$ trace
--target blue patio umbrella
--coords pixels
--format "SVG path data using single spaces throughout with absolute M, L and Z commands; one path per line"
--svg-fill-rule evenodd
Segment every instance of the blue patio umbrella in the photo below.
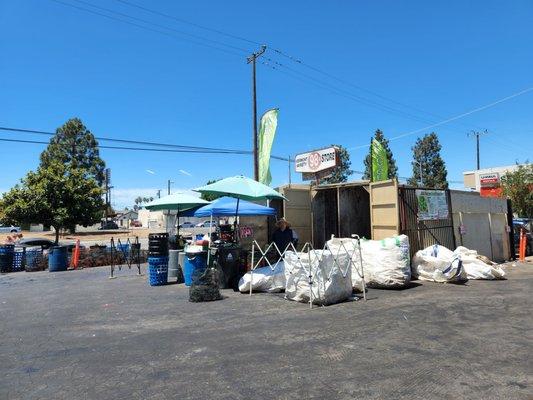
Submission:
M 194 217 L 204 217 L 233 216 L 237 215 L 242 216 L 255 216 L 267 215 L 275 216 L 277 211 L 273 208 L 264 206 L 244 200 L 240 200 L 230 197 L 223 197 L 214 201 L 210 204 L 198 208 L 194 213 Z

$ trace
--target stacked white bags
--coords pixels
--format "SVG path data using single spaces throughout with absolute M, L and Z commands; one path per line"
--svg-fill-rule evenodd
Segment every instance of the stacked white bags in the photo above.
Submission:
M 250 282 L 252 285 L 252 290 L 262 292 L 274 293 L 284 291 L 286 286 L 285 269 L 284 261 L 281 261 L 276 264 L 255 269 L 252 273 L 248 272 L 239 280 L 239 292 L 250 292 Z
M 330 250 L 311 250 L 305 253 L 301 252 L 296 253 L 292 252 L 287 252 L 284 258 L 286 283 L 285 296 L 287 299 L 301 302 L 309 302 L 311 297 L 312 303 L 318 305 L 329 305 L 348 300 L 352 296 L 351 264 L 348 254 L 344 252 L 334 255 Z
M 413 277 L 428 281 L 439 282 L 463 282 L 467 280 L 467 276 L 462 264 L 461 258 L 445 247 L 437 244 L 418 251 L 413 258 L 412 263 L 412 271 Z
M 398 288 L 403 287 L 409 284 L 411 277 L 411 272 L 409 256 L 409 243 L 407 235 L 401 235 L 381 240 L 371 240 L 361 239 L 361 253 L 363 262 L 362 266 L 367 287 L 384 288 Z M 333 238 L 326 244 L 334 253 L 340 252 L 348 252 L 352 258 L 352 283 L 354 288 L 360 291 L 362 290 L 361 265 L 361 260 L 356 239 L 340 238 Z
M 419 279 L 437 282 L 460 282 L 469 279 L 505 279 L 505 273 L 503 269 L 493 263 L 484 262 L 475 250 L 470 250 L 464 247 L 460 246 L 453 252 L 445 247 L 438 245 L 433 245 L 417 252 L 413 258 L 412 264 L 413 276 L 418 276 Z
M 461 258 L 468 279 L 481 279 L 486 280 L 505 279 L 505 273 L 501 267 L 487 259 L 487 261 L 482 261 L 487 258 L 481 256 L 475 251 L 462 246 L 458 246 L 454 252 L 454 253 Z

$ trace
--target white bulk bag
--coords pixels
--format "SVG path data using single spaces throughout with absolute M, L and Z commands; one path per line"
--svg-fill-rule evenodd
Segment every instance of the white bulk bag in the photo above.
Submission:
M 488 264 L 480 259 L 481 256 L 475 251 L 462 246 L 460 246 L 453 252 L 461 258 L 463 266 L 467 275 L 468 279 L 492 280 L 497 279 L 505 279 L 505 271 L 495 263 Z
M 423 280 L 438 282 L 461 282 L 467 280 L 467 276 L 461 261 L 461 257 L 455 254 L 450 250 L 437 244 L 418 251 L 413 258 L 412 263 L 412 272 L 413 276 Z
M 239 292 L 250 292 L 250 282 L 252 279 L 252 289 L 253 291 L 274 293 L 284 291 L 286 284 L 284 261 L 280 261 L 279 263 L 268 266 L 257 268 L 252 273 L 248 272 L 239 280 Z
M 385 288 L 396 288 L 403 287 L 409 284 L 411 277 L 411 272 L 409 252 L 409 241 L 407 235 L 401 235 L 379 240 L 372 240 L 360 239 L 363 264 L 363 268 L 366 285 L 370 287 Z M 333 238 L 326 243 L 334 253 L 338 251 L 346 251 L 351 254 L 352 260 L 352 284 L 357 290 L 362 290 L 361 265 L 360 257 L 356 239 L 338 238 Z
M 309 302 L 311 295 L 313 304 L 320 305 L 329 305 L 345 301 L 351 297 L 352 293 L 352 288 L 350 260 L 346 252 L 334 256 L 332 252 L 327 250 L 311 250 L 307 253 L 286 252 L 284 257 L 286 282 L 285 295 L 286 299 L 302 302 Z M 308 283 L 311 279 L 312 284 Z

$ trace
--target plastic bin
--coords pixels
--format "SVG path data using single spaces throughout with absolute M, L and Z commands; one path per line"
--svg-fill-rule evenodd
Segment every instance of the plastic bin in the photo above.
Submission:
M 48 256 L 48 262 L 49 272 L 66 271 L 68 266 L 68 252 L 66 246 L 55 246 L 50 248 Z
M 207 251 L 202 251 L 190 252 L 186 250 L 185 255 L 183 269 L 185 285 L 190 287 L 192 283 L 192 277 L 195 272 L 205 270 L 207 267 Z

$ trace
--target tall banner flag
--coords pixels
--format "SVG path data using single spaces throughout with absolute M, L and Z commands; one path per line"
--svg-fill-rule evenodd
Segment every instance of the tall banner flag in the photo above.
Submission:
M 371 146 L 372 172 L 371 181 L 375 182 L 379 181 L 388 180 L 388 161 L 386 151 L 380 142 L 373 138 Z
M 261 118 L 259 131 L 258 156 L 258 166 L 259 182 L 269 186 L 272 180 L 270 170 L 270 159 L 271 151 L 277 127 L 278 109 L 271 109 L 264 113 L 264 114 Z

